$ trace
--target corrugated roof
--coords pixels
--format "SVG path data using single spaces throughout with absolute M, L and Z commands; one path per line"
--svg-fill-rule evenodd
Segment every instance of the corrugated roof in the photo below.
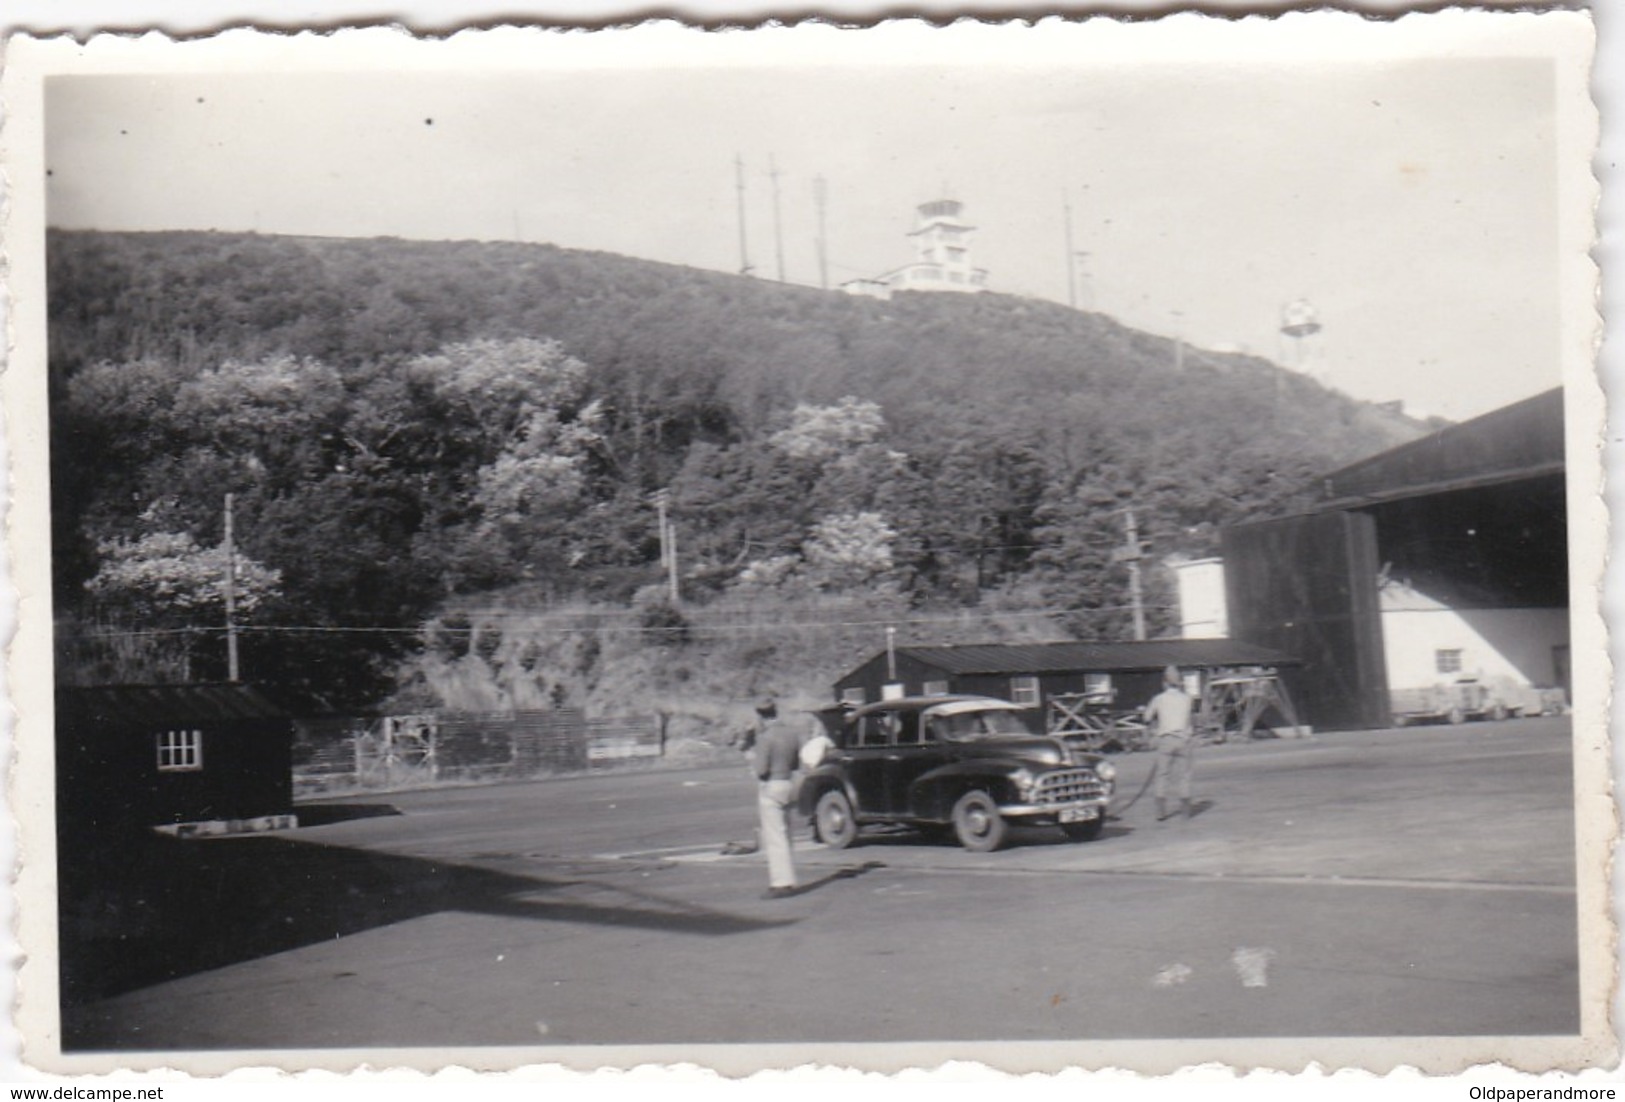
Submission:
M 56 708 L 59 721 L 93 722 L 110 726 L 144 726 L 155 723 L 194 723 L 226 720 L 280 718 L 288 714 L 257 688 L 241 684 L 187 684 L 183 685 L 130 685 L 83 687 L 57 687 Z
M 897 652 L 955 674 L 1011 674 L 1074 671 L 1120 671 L 1160 669 L 1169 665 L 1208 668 L 1239 666 L 1271 666 L 1298 665 L 1298 660 L 1279 651 L 1230 639 L 1174 639 L 1137 642 L 1066 642 L 1031 644 L 982 644 L 907 646 L 897 648 Z

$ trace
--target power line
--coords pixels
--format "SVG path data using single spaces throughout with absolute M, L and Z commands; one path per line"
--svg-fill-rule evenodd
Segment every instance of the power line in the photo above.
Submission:
M 627 634 L 711 633 L 821 630 L 837 628 L 870 628 L 887 626 L 964 625 L 970 617 L 954 615 L 856 620 L 786 622 L 782 620 L 761 623 L 733 624 L 692 623 L 677 626 L 587 625 L 572 627 L 543 627 L 530 623 L 537 614 L 513 613 L 485 617 L 480 624 L 463 627 L 430 626 L 422 627 L 352 627 L 309 625 L 237 625 L 239 633 L 265 635 L 283 634 L 380 635 L 473 634 L 485 627 L 528 624 L 533 634 L 570 635 L 604 631 Z M 1132 611 L 1133 605 L 1103 605 L 1090 607 L 995 611 L 984 614 L 989 621 L 1101 614 Z M 186 627 L 170 629 L 105 630 L 81 633 L 81 638 L 124 638 L 175 635 L 219 635 L 224 629 L 217 627 Z M 1144 605 L 1146 609 L 1173 610 L 1173 605 Z

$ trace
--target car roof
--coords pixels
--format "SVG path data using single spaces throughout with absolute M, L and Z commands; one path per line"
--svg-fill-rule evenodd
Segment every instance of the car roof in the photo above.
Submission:
M 1020 710 L 1019 706 L 997 698 L 971 695 L 940 695 L 936 696 L 905 697 L 876 702 L 858 707 L 852 714 L 851 718 L 885 712 L 920 712 L 931 711 L 941 714 L 953 714 L 971 711 L 1004 710 L 1012 711 Z

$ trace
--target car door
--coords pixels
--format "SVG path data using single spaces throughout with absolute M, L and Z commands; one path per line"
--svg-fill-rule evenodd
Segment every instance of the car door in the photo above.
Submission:
M 856 812 L 859 816 L 885 814 L 889 805 L 885 773 L 888 757 L 892 750 L 891 728 L 895 725 L 890 712 L 875 712 L 855 718 L 842 752 L 844 771 L 854 793 Z
M 911 794 L 916 781 L 950 759 L 952 749 L 941 740 L 929 718 L 917 713 L 906 715 L 898 726 L 886 764 L 887 803 L 891 815 L 910 816 L 916 814 Z

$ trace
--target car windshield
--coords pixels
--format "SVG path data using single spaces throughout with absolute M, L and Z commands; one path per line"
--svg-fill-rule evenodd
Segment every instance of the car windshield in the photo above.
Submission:
M 1031 734 L 1012 711 L 990 709 L 983 711 L 963 711 L 951 714 L 941 714 L 931 717 L 930 723 L 939 738 L 955 741 L 985 738 L 1027 737 Z

